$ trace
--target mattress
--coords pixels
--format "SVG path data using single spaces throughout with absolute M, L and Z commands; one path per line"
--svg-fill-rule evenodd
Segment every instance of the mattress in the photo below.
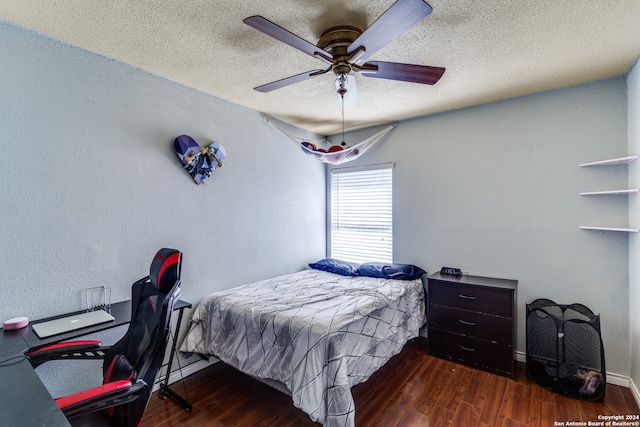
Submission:
M 212 355 L 237 369 L 257 378 L 281 383 L 291 395 L 294 405 L 307 413 L 311 419 L 328 427 L 354 427 L 355 408 L 350 388 L 367 379 L 390 358 L 399 352 L 407 341 L 418 336 L 420 327 L 426 322 L 423 284 L 421 280 L 397 280 L 356 276 L 346 276 L 310 269 L 210 294 L 204 298 L 194 312 L 187 335 L 181 347 L 182 352 Z

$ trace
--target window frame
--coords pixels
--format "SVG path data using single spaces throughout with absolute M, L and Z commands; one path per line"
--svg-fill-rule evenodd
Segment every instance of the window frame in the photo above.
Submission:
M 385 169 L 389 170 L 391 182 L 390 189 L 390 226 L 389 230 L 390 234 L 389 242 L 389 258 L 379 258 L 354 261 L 355 262 L 373 261 L 376 262 L 393 262 L 394 256 L 393 233 L 393 179 L 395 164 L 391 162 L 387 163 L 374 164 L 361 166 L 332 168 L 328 170 L 327 185 L 327 217 L 326 226 L 327 244 L 326 251 L 327 257 L 340 257 L 334 255 L 333 250 L 333 207 L 334 175 Z M 347 262 L 351 259 L 345 259 Z

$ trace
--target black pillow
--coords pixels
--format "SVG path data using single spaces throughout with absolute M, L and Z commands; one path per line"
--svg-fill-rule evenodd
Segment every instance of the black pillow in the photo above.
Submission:
M 419 278 L 427 272 L 416 266 L 409 264 L 389 264 L 369 262 L 362 264 L 358 267 L 356 272 L 358 275 L 377 278 L 384 278 L 400 280 L 414 280 Z

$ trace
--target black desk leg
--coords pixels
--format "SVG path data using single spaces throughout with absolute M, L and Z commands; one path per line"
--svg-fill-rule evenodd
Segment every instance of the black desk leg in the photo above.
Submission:
M 173 339 L 172 346 L 168 363 L 167 368 L 166 375 L 164 381 L 160 383 L 160 389 L 159 396 L 162 398 L 164 394 L 168 395 L 181 404 L 185 410 L 190 411 L 192 410 L 192 405 L 184 398 L 168 387 L 168 382 L 171 371 L 171 368 L 174 354 L 176 351 L 176 346 L 184 309 L 182 307 L 179 312 L 175 333 Z

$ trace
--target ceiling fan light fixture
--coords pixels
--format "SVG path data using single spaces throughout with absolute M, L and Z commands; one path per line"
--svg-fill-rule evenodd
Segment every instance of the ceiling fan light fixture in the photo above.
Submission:
M 341 109 L 356 107 L 358 104 L 358 99 L 355 76 L 350 73 L 340 73 L 335 81 L 335 87 Z
M 338 79 L 339 86 L 337 90 L 338 93 L 343 99 L 346 92 L 347 94 L 346 82 L 347 80 L 346 73 L 341 73 L 343 74 L 339 74 Z

